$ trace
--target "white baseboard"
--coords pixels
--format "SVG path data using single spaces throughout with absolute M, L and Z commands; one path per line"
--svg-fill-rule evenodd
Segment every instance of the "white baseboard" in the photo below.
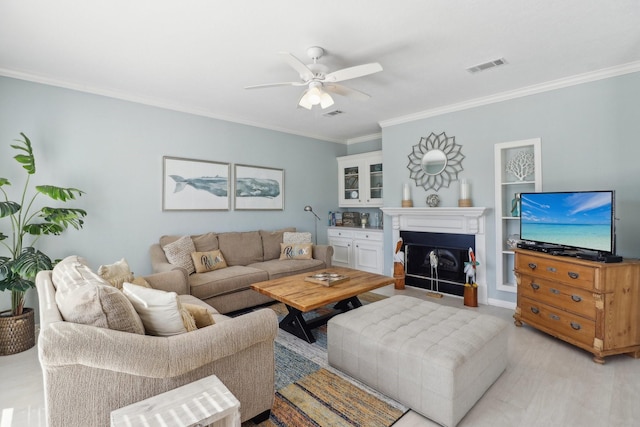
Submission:
M 488 304 L 492 306 L 496 306 L 509 309 L 514 309 L 516 308 L 516 304 L 515 302 L 511 302 L 495 299 L 489 298 L 488 303 Z

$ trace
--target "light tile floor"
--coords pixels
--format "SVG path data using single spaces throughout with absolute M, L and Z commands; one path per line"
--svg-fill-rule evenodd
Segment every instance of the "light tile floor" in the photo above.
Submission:
M 459 423 L 458 427 L 548 427 L 640 427 L 640 405 L 636 401 L 640 395 L 640 361 L 624 355 L 608 357 L 604 366 L 594 363 L 590 354 L 526 326 L 509 328 L 509 363 L 506 371 Z M 0 427 L 45 427 L 41 371 L 37 358 L 37 348 L 19 354 L 0 357 Z M 414 296 L 436 302 L 491 314 L 512 322 L 512 310 L 489 306 L 469 308 L 463 306 L 462 299 L 448 296 L 441 299 L 428 298 L 424 290 L 409 287 L 400 291 L 388 286 L 377 291 L 385 295 L 402 294 Z M 394 427 L 430 427 L 438 425 L 411 411 L 394 425 Z

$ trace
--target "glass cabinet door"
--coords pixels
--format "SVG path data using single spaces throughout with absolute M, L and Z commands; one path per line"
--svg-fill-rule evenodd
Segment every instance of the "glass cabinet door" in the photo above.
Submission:
M 381 162 L 380 163 L 370 164 L 369 167 L 369 176 L 370 180 L 369 193 L 369 197 L 371 200 L 375 199 L 379 199 L 381 200 L 383 196 L 382 192 L 383 186 L 383 166 Z
M 359 192 L 360 190 L 359 186 L 360 182 L 360 171 L 358 166 L 344 167 L 344 199 L 349 200 L 358 199 L 360 196 Z

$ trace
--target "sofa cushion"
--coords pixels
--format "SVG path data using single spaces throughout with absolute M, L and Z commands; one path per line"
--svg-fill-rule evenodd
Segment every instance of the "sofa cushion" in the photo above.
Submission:
M 123 293 L 131 302 L 142 321 L 147 334 L 161 336 L 171 336 L 187 332 L 181 312 L 180 302 L 176 293 L 147 288 L 124 282 L 123 287 Z
M 134 279 L 134 277 L 126 260 L 123 258 L 112 264 L 99 266 L 97 273 L 99 276 L 109 282 L 113 286 L 119 289 L 122 289 L 122 285 L 125 281 L 130 282 Z
M 267 272 L 263 270 L 244 266 L 231 266 L 223 269 L 193 275 L 189 277 L 189 282 L 192 295 L 203 300 L 219 295 L 249 289 L 251 284 L 269 279 Z
M 215 251 L 203 252 L 194 252 L 191 254 L 194 265 L 197 273 L 203 273 L 209 271 L 213 271 L 222 268 L 226 268 L 227 266 L 226 262 L 223 255 L 220 250 L 213 250 Z
M 57 264 L 52 274 L 56 289 L 55 300 L 61 315 L 65 321 L 138 334 L 144 334 L 143 324 L 129 300 L 117 289 L 101 278 L 77 259 Z
M 219 248 L 223 253 L 228 266 L 245 266 L 252 263 L 263 261 L 263 256 L 262 239 L 258 230 L 248 232 L 236 232 L 222 233 L 218 235 L 218 240 Z
M 190 236 L 183 236 L 177 240 L 164 246 L 163 249 L 169 263 L 185 269 L 189 275 L 195 272 L 195 267 L 190 254 L 196 251 L 196 249 Z
M 323 261 L 315 259 L 310 259 L 308 260 L 272 260 L 248 265 L 250 267 L 267 272 L 269 280 L 291 275 L 303 273 L 317 270 L 327 267 Z
M 289 243 L 281 243 L 280 260 L 307 260 L 312 258 L 312 244 L 310 243 L 295 244 Z
M 210 232 L 205 234 L 195 235 L 191 236 L 193 242 L 197 252 L 206 252 L 215 250 L 219 249 L 217 234 Z
M 192 235 L 190 236 L 196 248 L 196 251 L 204 252 L 218 249 L 217 234 L 212 232 L 196 235 Z M 160 237 L 159 242 L 160 246 L 163 247 L 178 240 L 184 236 L 178 235 L 164 235 Z
M 311 232 L 284 232 L 283 235 L 283 243 L 312 243 L 311 236 Z
M 275 259 L 279 258 L 280 254 L 280 244 L 284 241 L 283 238 L 284 234 L 289 233 L 295 232 L 295 227 L 292 227 L 273 231 L 261 230 L 259 231 L 262 239 L 263 253 L 263 257 L 264 261 Z

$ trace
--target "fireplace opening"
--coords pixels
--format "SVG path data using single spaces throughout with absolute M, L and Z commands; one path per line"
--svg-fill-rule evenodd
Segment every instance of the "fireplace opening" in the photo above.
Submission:
M 465 263 L 468 259 L 468 250 L 470 246 L 475 252 L 475 236 L 471 235 L 401 231 L 400 235 L 403 240 L 403 250 L 405 254 L 405 283 L 412 286 L 454 295 L 462 296 L 464 292 L 464 285 L 466 278 L 464 271 Z

